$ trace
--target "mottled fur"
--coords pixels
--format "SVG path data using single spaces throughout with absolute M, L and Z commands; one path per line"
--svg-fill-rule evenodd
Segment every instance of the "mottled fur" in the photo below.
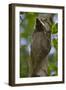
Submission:
M 36 76 L 40 69 L 41 67 L 42 69 L 41 64 L 42 66 L 42 62 L 46 63 L 48 61 L 46 60 L 45 59 L 49 52 L 51 47 L 51 33 L 49 24 L 45 21 L 46 22 L 42 22 L 40 18 L 37 18 L 36 21 L 36 28 L 34 32 L 33 33 L 32 38 L 31 51 L 31 61 L 32 71 L 31 76 Z M 45 67 L 44 67 L 45 69 L 44 73 L 48 74 L 47 73 L 47 69 L 46 70 L 47 67 L 48 66 L 44 64 L 44 66 L 47 66 Z M 43 23 L 46 24 L 47 27 L 44 26 Z M 44 62 L 44 61 L 45 61 L 46 62 Z M 45 72 L 45 71 L 46 71 L 46 72 Z

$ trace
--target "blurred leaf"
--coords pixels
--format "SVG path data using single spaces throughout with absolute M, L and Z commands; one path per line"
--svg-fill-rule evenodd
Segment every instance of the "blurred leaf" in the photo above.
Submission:
M 58 24 L 56 23 L 55 25 L 55 22 L 52 26 L 51 30 L 52 32 L 52 34 L 54 34 L 58 33 Z
M 20 78 L 22 75 L 23 77 L 27 77 L 28 76 L 28 64 L 27 65 L 28 62 L 27 59 L 25 59 L 24 55 L 23 57 L 20 57 L 22 59 L 20 60 Z M 25 59 L 25 60 L 24 60 Z
M 38 15 L 33 13 L 25 13 L 25 17 L 24 20 L 21 23 L 20 25 L 21 25 L 21 27 L 23 27 L 24 28 L 24 32 L 20 34 L 21 37 L 28 38 L 31 33 L 34 31 L 34 27 L 35 27 L 36 16 Z M 26 22 L 27 21 L 27 22 Z M 27 23 L 27 24 L 26 24 Z
M 57 50 L 58 46 L 58 39 L 53 39 L 52 44 L 53 42 L 53 45 Z
M 20 77 L 27 77 L 28 75 L 28 56 L 29 58 L 28 53 L 26 50 L 26 47 L 28 46 L 25 45 L 23 46 L 21 46 L 20 51 Z

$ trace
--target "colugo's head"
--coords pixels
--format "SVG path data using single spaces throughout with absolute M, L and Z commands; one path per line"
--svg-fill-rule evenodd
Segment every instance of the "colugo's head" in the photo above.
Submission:
M 50 25 L 50 27 L 53 21 L 53 14 L 46 13 L 44 14 L 39 14 L 38 17 L 44 24 L 45 21 Z
M 51 28 L 52 20 L 51 22 L 52 15 L 48 14 L 40 14 L 36 19 L 36 30 L 40 32 L 44 32 L 46 34 L 47 38 L 50 38 L 51 36 L 50 32 L 51 34 Z
M 39 31 L 44 30 L 46 30 L 46 32 L 50 32 L 51 27 L 52 23 L 52 14 L 39 14 L 37 18 L 36 19 L 36 27 Z

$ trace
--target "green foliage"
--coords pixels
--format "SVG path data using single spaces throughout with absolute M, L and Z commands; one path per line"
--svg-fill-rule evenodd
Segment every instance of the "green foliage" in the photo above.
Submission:
M 59 75 L 58 74 L 58 70 L 57 66 L 58 68 L 57 63 L 57 58 L 58 60 L 57 55 L 57 51 L 55 54 L 50 57 L 49 56 L 48 67 L 48 76 L 49 76 L 53 75 L 51 76 Z M 52 75 L 52 72 L 54 72 L 54 74 Z
M 53 45 L 56 49 L 57 51 L 58 47 L 58 39 L 53 39 L 52 44 L 53 42 Z
M 28 76 L 28 63 L 27 65 L 28 61 L 28 52 L 26 52 L 26 46 L 24 45 L 25 46 L 21 46 L 20 49 L 20 77 L 24 77 Z
M 52 34 L 56 34 L 58 31 L 58 24 L 56 23 L 57 24 L 53 23 L 52 28 L 51 26 Z
M 19 35 L 23 38 L 24 36 L 24 38 L 28 38 L 33 31 L 34 30 L 35 22 L 37 14 L 31 13 L 23 13 L 25 14 L 25 18 L 23 20 L 20 24 L 23 29 L 24 27 L 24 32 L 23 32 Z
M 58 64 L 57 66 L 58 62 L 58 38 L 55 38 L 51 40 L 51 47 L 52 45 L 55 49 L 55 53 L 51 56 L 49 56 L 48 69 L 48 76 L 54 75 L 53 76 L 59 75 L 58 74 Z M 58 24 L 57 23 L 53 23 L 51 29 L 51 33 L 52 35 L 56 35 L 58 32 Z M 52 74 L 53 71 L 54 74 Z
M 29 68 L 28 63 L 30 56 L 28 51 L 27 50 L 28 47 L 31 42 L 31 37 L 32 33 L 34 30 L 36 19 L 36 18 L 38 14 L 36 13 L 37 14 L 30 12 L 32 13 L 25 12 L 27 13 L 23 13 L 20 15 L 24 15 L 24 17 L 21 22 L 20 24 L 21 30 L 23 27 L 24 31 L 22 32 L 20 32 L 20 39 L 24 38 L 28 43 L 25 45 L 21 45 L 20 48 L 20 77 L 27 77 L 29 73 Z M 24 42 L 24 41 L 23 40 L 23 42 Z

